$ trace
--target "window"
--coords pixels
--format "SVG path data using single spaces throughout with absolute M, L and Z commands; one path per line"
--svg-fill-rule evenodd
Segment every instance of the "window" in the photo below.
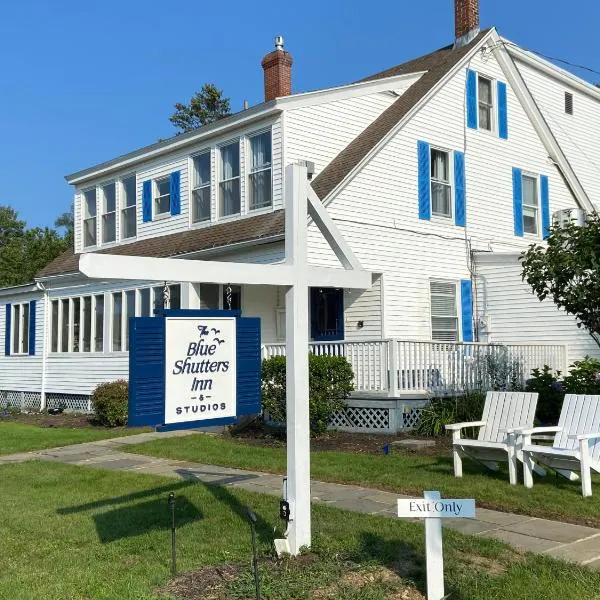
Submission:
M 29 324 L 30 320 L 29 309 L 29 303 L 22 304 L 17 304 L 13 306 L 13 326 L 12 333 L 13 337 L 12 352 L 14 354 L 27 354 L 29 351 Z
M 181 309 L 181 286 L 178 284 L 168 285 L 169 295 L 169 309 Z M 154 308 L 156 310 L 162 310 L 164 307 L 164 297 L 163 286 L 153 288 Z
M 431 194 L 432 214 L 450 217 L 452 216 L 451 199 L 450 168 L 449 153 L 435 149 L 431 149 Z
M 479 128 L 491 131 L 493 130 L 493 102 L 492 81 L 480 75 L 478 77 L 478 102 Z
M 58 347 L 59 315 L 59 301 L 54 299 L 51 303 L 51 352 L 58 352 Z
M 431 281 L 430 286 L 431 308 L 431 318 L 432 340 L 446 342 L 453 342 L 458 341 L 459 337 L 457 308 L 456 291 L 456 284 L 453 282 L 437 282 Z
M 155 215 L 170 213 L 171 208 L 170 195 L 170 180 L 167 176 L 167 178 L 160 179 L 155 182 L 156 188 L 156 193 L 154 207 L 155 211 Z
M 122 179 L 122 187 L 123 199 L 121 203 L 121 238 L 126 239 L 136 236 L 136 175 Z
M 217 310 L 220 308 L 219 305 L 220 286 L 218 284 L 214 284 L 202 283 L 200 286 L 200 309 L 213 309 Z
M 229 306 L 227 289 L 227 285 L 222 285 L 222 305 L 223 309 L 228 310 L 241 310 L 241 286 L 235 285 L 231 286 L 231 306 Z
M 152 288 L 145 288 L 140 290 L 140 316 L 146 317 L 154 315 L 153 314 L 151 298 Z
M 112 294 L 112 351 L 117 352 L 122 350 L 122 307 L 123 301 L 121 292 L 116 292 Z
M 97 212 L 96 205 L 96 188 L 84 191 L 83 222 L 83 243 L 84 247 L 87 247 L 96 245 L 96 216 Z
M 271 167 L 271 133 L 269 131 L 254 136 L 250 138 L 250 145 L 251 163 L 250 168 L 248 192 L 249 196 L 249 210 L 253 210 L 271 206 L 272 202 Z
M 210 201 L 211 203 L 211 157 L 209 151 L 193 158 L 194 168 L 194 179 L 192 195 L 192 222 L 196 223 L 203 221 L 210 220 L 211 214 Z
M 129 348 L 129 317 L 136 317 L 136 294 L 135 290 L 129 290 L 125 292 L 125 303 L 124 326 L 124 335 L 123 348 L 128 351 Z
M 565 113 L 569 115 L 573 115 L 573 94 L 569 92 L 565 92 Z
M 240 213 L 240 172 L 239 149 L 239 141 L 236 141 L 220 148 L 220 170 L 219 193 L 219 215 L 222 216 L 234 215 Z
M 96 295 L 94 298 L 94 352 L 104 352 L 104 295 Z
M 83 298 L 82 305 L 82 326 L 83 324 L 82 333 L 82 352 L 90 352 L 91 348 L 92 311 L 92 296 L 87 296 Z
M 71 351 L 75 352 L 79 352 L 80 318 L 80 299 L 75 297 L 72 301 L 73 323 L 72 332 Z
M 538 222 L 539 206 L 537 186 L 537 178 L 532 176 L 522 175 L 523 213 L 523 232 L 531 234 L 538 234 Z
M 116 185 L 114 182 L 102 187 L 102 243 L 108 243 L 116 241 Z
M 69 299 L 61 299 L 61 335 L 60 352 L 69 352 L 69 339 L 70 317 L 70 304 Z

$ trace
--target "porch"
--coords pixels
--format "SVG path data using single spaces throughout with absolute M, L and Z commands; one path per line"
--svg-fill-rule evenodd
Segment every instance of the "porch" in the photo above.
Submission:
M 418 399 L 463 393 L 468 390 L 500 388 L 509 385 L 514 387 L 523 386 L 533 370 L 548 365 L 554 369 L 566 371 L 567 346 L 558 344 L 509 344 L 455 343 L 390 339 L 372 339 L 356 341 L 309 342 L 309 352 L 318 355 L 345 356 L 354 371 L 354 397 L 377 400 L 388 398 Z M 263 358 L 285 355 L 285 343 L 263 343 Z

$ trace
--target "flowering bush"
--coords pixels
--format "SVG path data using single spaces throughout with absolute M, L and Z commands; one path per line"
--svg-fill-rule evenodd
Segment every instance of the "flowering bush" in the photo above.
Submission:
M 532 378 L 526 382 L 526 390 L 539 393 L 536 417 L 543 423 L 554 424 L 558 421 L 565 393 L 578 394 L 593 394 L 600 395 L 600 360 L 586 356 L 583 360 L 574 362 L 570 367 L 568 374 L 561 379 L 561 371 L 552 372 L 551 368 L 546 364 L 542 370 L 536 369 L 532 370 Z

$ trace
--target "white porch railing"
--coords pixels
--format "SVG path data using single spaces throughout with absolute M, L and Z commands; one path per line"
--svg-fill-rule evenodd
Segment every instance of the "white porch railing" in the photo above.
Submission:
M 378 392 L 393 397 L 403 393 L 424 394 L 449 394 L 472 389 L 498 389 L 508 384 L 522 386 L 530 376 L 533 368 L 541 368 L 546 364 L 554 369 L 565 370 L 567 350 L 565 345 L 492 344 L 472 343 L 447 343 L 390 339 L 380 340 L 326 342 L 309 343 L 309 350 L 312 354 L 345 356 L 353 368 L 355 390 L 359 392 Z M 285 355 L 285 343 L 263 344 L 263 358 Z

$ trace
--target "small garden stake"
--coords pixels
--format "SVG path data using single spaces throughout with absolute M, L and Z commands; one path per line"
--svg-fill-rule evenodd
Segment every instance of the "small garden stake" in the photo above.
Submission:
M 172 554 L 172 559 L 171 574 L 174 576 L 176 573 L 176 533 L 175 510 L 175 495 L 172 491 L 168 497 L 168 503 L 171 510 L 171 532 Z
M 252 538 L 253 563 L 253 567 L 255 584 L 256 600 L 260 600 L 259 576 L 256 543 L 256 523 L 257 519 L 256 515 L 252 510 L 248 509 L 247 514 L 251 530 Z

